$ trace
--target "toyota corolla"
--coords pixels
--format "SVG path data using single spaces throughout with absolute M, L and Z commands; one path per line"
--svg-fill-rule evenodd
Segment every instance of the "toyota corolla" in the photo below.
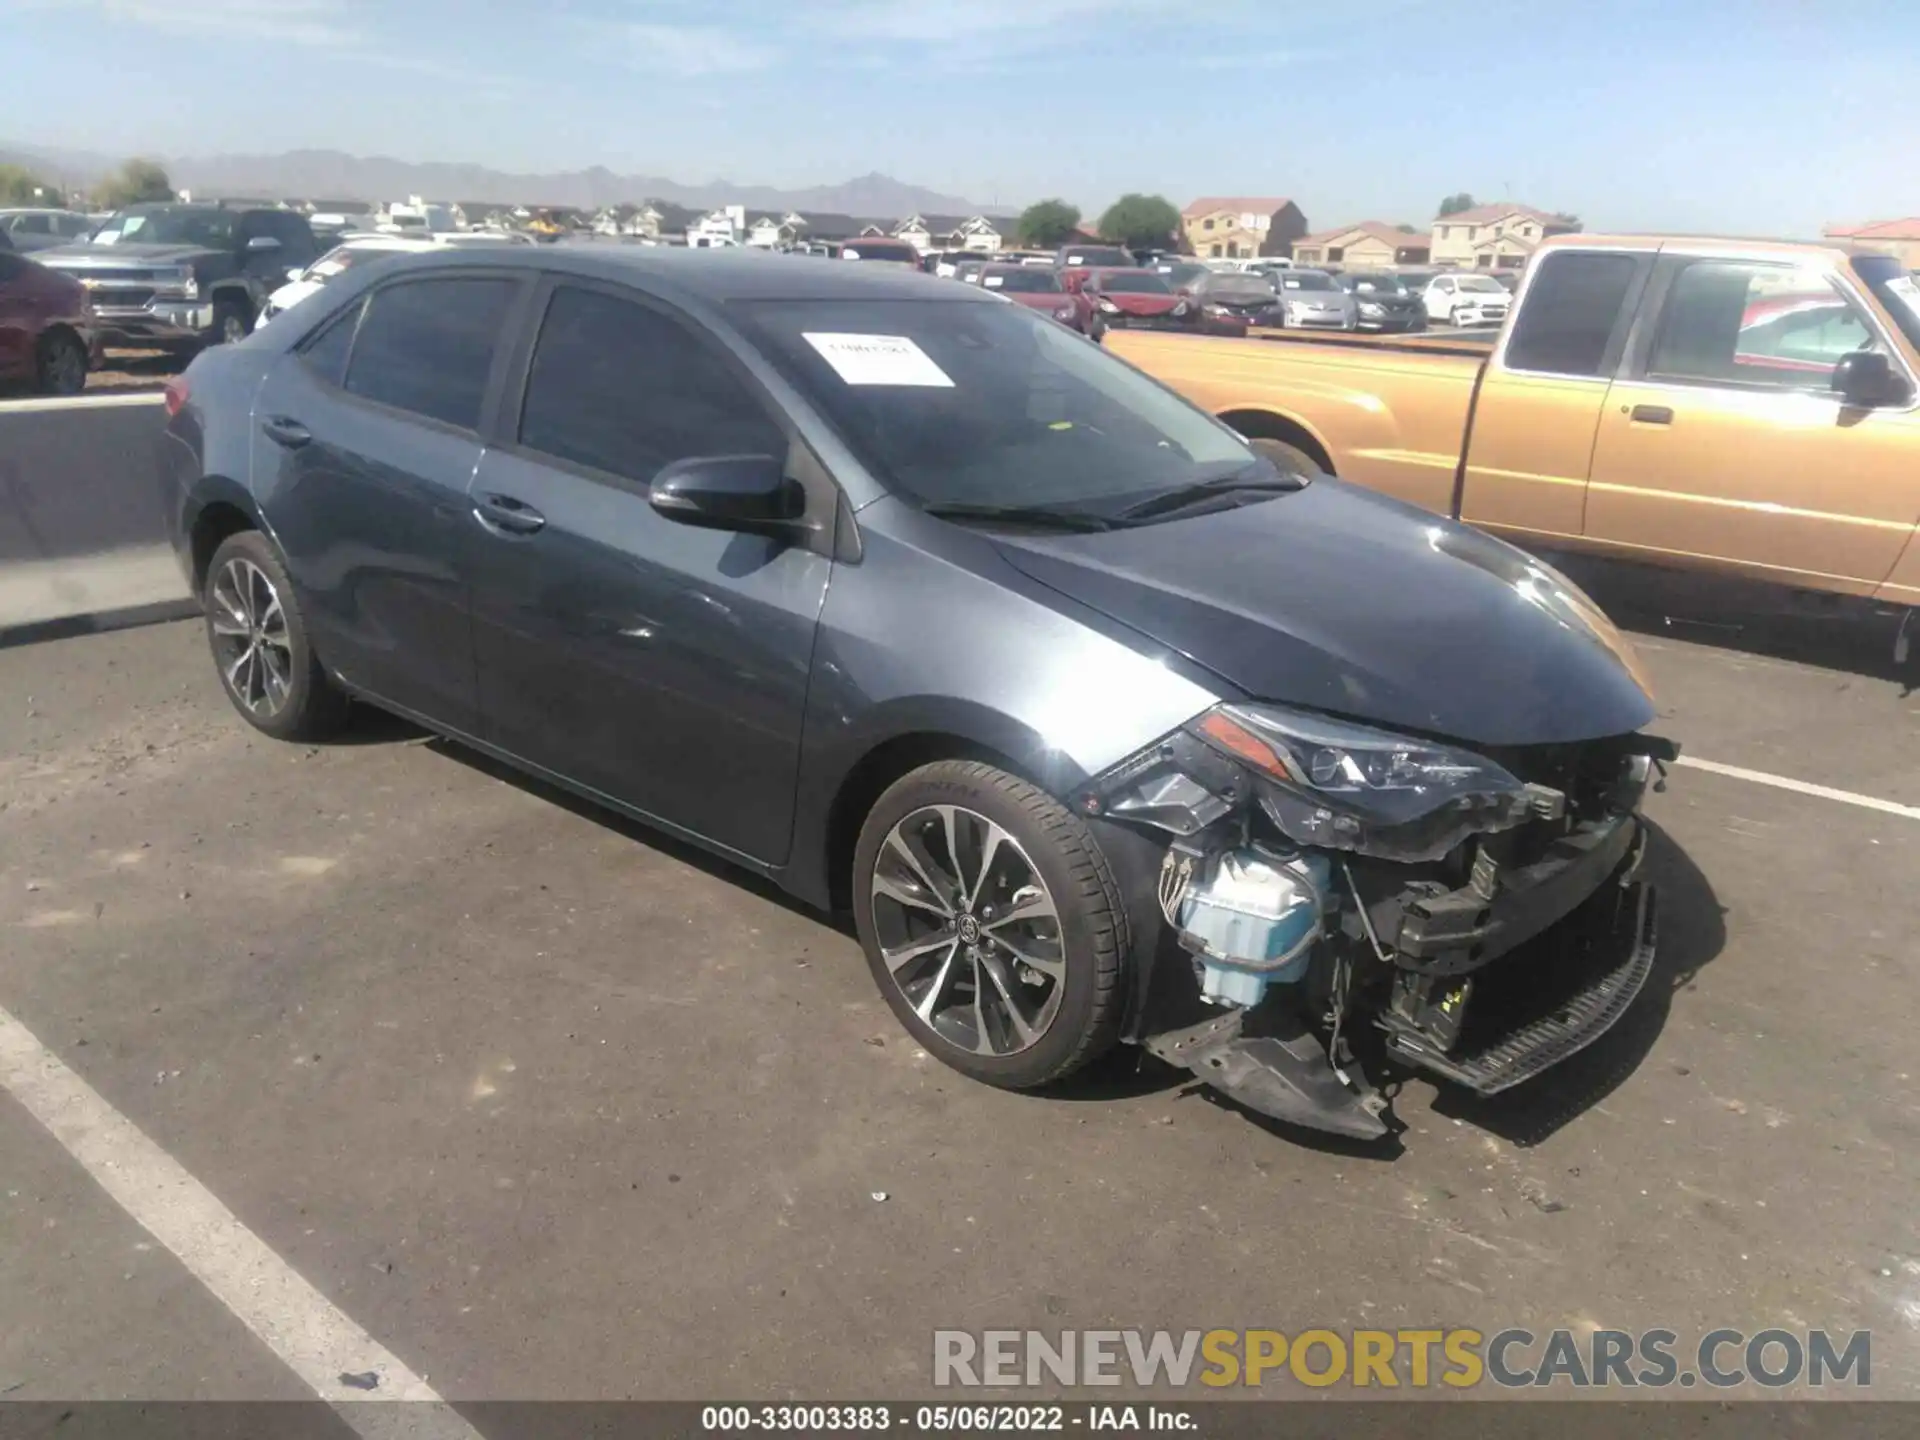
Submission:
M 377 705 L 720 854 L 819 906 L 851 910 L 875 984 L 917 1043 L 970 1077 L 1017 1089 L 1053 1083 L 1122 1040 L 1139 1044 L 1267 1115 L 1358 1137 L 1389 1128 L 1382 1077 L 1416 1068 L 1482 1093 L 1528 1080 L 1607 1030 L 1645 982 L 1655 941 L 1637 805 L 1670 746 L 1641 732 L 1655 712 L 1629 646 L 1574 585 L 1505 543 L 1336 481 L 1284 471 L 1229 429 L 1046 317 L 973 289 L 881 266 L 817 266 L 743 253 L 546 247 L 414 256 L 356 267 L 243 343 L 203 354 L 168 390 L 166 508 L 222 683 L 242 719 L 272 737 L 316 740 Z

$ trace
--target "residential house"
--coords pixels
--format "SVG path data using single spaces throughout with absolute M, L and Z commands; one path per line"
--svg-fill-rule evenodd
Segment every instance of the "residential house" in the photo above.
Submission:
M 1826 238 L 1891 254 L 1910 268 L 1920 267 L 1920 216 L 1901 219 L 1853 224 L 1828 224 L 1822 232 Z
M 1305 215 L 1292 200 L 1281 197 L 1204 197 L 1191 202 L 1181 213 L 1181 230 L 1185 248 L 1199 258 L 1244 258 L 1291 255 L 1294 243 L 1309 233 Z
M 1582 226 L 1574 218 L 1503 201 L 1435 218 L 1432 226 L 1429 258 L 1432 264 L 1463 268 L 1509 270 L 1522 268 L 1543 240 L 1554 235 L 1578 232 Z
M 746 240 L 747 222 L 745 206 L 727 205 L 707 212 L 686 228 L 686 244 L 692 248 L 720 248 L 741 245 Z
M 1295 242 L 1292 257 L 1296 264 L 1307 266 L 1340 266 L 1350 269 L 1379 269 L 1399 265 L 1425 264 L 1429 258 L 1429 237 L 1377 221 L 1364 221 L 1356 224 L 1303 237 Z
M 797 213 L 749 212 L 745 243 L 756 248 L 774 248 L 789 246 L 806 237 L 808 229 L 807 219 Z
M 988 217 L 914 214 L 893 228 L 894 237 L 906 240 L 922 251 L 956 249 L 988 254 L 995 253 L 1001 248 L 1002 236 Z
M 613 236 L 659 240 L 663 218 L 659 209 L 650 203 L 639 205 L 623 203 L 601 209 L 594 217 L 591 226 L 594 233 Z

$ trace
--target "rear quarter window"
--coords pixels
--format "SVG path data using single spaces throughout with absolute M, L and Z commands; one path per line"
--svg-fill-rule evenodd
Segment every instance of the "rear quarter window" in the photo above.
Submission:
M 1519 308 L 1506 346 L 1505 367 L 1512 370 L 1580 376 L 1599 376 L 1610 370 L 1631 293 L 1647 259 L 1631 253 L 1558 252 L 1541 259 L 1524 302 Z

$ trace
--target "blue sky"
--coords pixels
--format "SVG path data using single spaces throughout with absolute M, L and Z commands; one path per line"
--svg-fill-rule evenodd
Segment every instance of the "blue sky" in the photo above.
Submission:
M 1593 228 L 1680 228 L 1806 234 L 1827 220 L 1920 214 L 1920 4 L 1912 0 L 1602 0 L 1488 0 L 1443 17 L 1429 4 L 1376 0 L 1363 16 L 1320 0 L 578 0 L 463 4 L 448 0 L 0 0 L 0 142 L 195 155 L 315 147 L 533 171 L 584 168 L 793 186 L 838 181 L 873 170 L 1003 206 L 1058 193 L 1093 212 L 1123 190 L 1160 191 L 1179 204 L 1203 193 L 1294 196 L 1317 228 L 1364 218 L 1420 222 L 1453 190 L 1579 212 Z

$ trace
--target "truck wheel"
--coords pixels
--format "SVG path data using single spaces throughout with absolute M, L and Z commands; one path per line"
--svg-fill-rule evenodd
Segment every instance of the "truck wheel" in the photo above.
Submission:
M 1119 1033 L 1130 930 L 1121 894 L 1105 856 L 1083 822 L 1046 792 L 992 765 L 969 761 L 942 761 L 918 768 L 888 788 L 866 818 L 855 850 L 853 891 L 856 926 L 876 984 L 901 1023 L 930 1054 L 972 1078 L 1003 1088 L 1028 1089 L 1060 1079 L 1111 1048 Z
M 1246 443 L 1283 473 L 1312 476 L 1328 473 L 1321 464 L 1301 449 L 1284 441 L 1267 438 L 1252 438 Z
M 36 361 L 36 381 L 39 392 L 49 395 L 76 395 L 84 390 L 89 367 L 89 358 L 85 345 L 70 331 L 56 330 L 43 337 L 38 345 Z
M 222 297 L 214 302 L 212 344 L 231 344 L 243 340 L 252 330 L 253 314 L 248 302 L 232 297 Z
M 284 740 L 316 740 L 335 732 L 346 720 L 351 703 L 326 674 L 312 648 L 292 583 L 275 549 L 261 532 L 249 530 L 230 535 L 216 550 L 208 566 L 204 600 L 208 639 L 225 692 L 244 720 L 267 735 Z

